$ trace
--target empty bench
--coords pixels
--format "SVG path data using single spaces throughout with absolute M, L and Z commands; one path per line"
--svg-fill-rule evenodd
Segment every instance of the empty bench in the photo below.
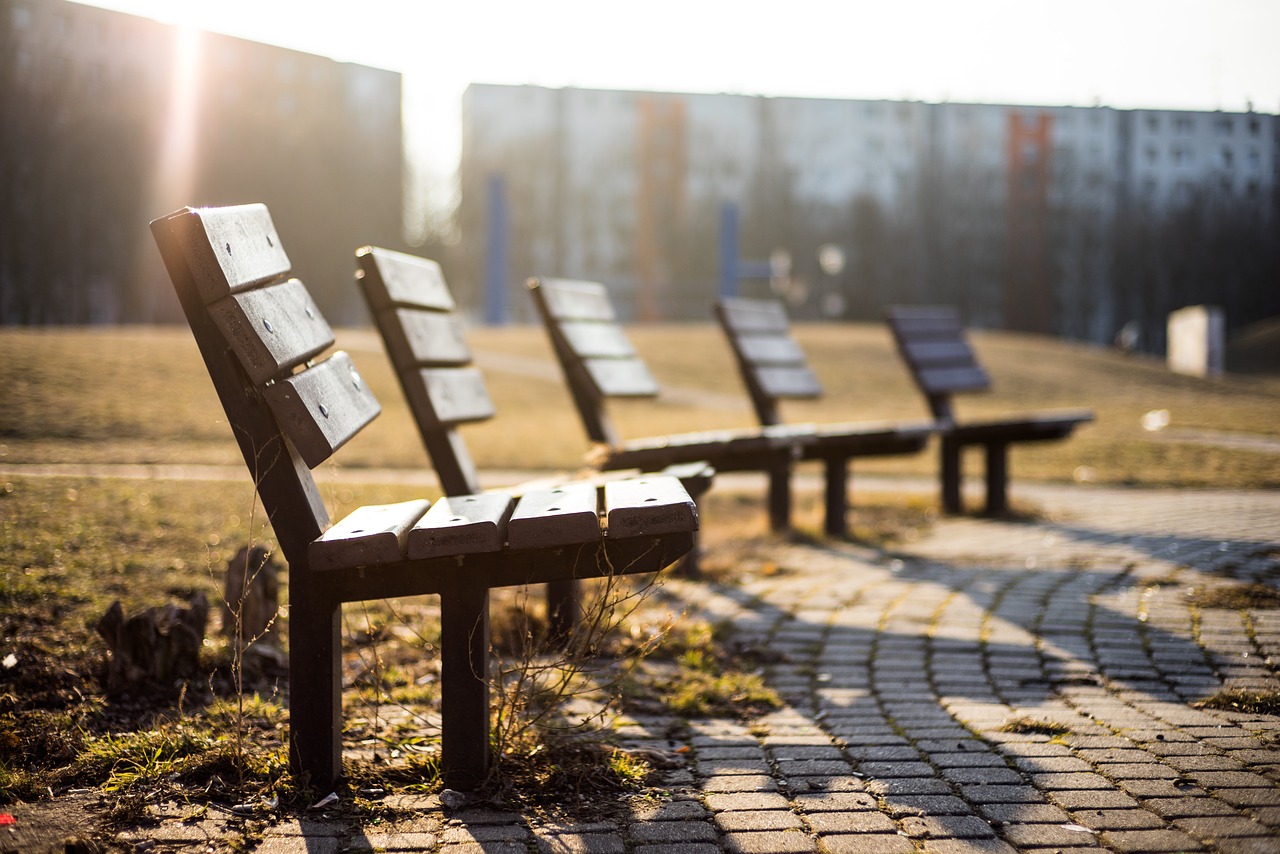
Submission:
M 773 530 L 787 530 L 790 526 L 791 501 L 790 478 L 794 464 L 802 459 L 825 458 L 841 461 L 828 467 L 828 473 L 840 480 L 837 489 L 828 488 L 828 496 L 838 492 L 839 502 L 830 497 L 828 527 L 844 526 L 844 459 L 853 446 L 862 442 L 863 438 L 823 434 L 812 425 L 771 424 L 755 428 L 677 434 L 623 440 L 608 415 L 605 402 L 611 398 L 656 398 L 660 387 L 622 329 L 605 287 L 598 283 L 556 279 L 531 279 L 528 284 L 588 436 L 596 447 L 590 459 L 602 469 L 637 467 L 651 469 L 694 459 L 707 460 L 719 471 L 757 471 L 769 475 L 768 514 Z
M 975 445 L 985 448 L 986 514 L 995 515 L 1008 511 L 1008 451 L 1010 444 L 1067 439 L 1079 425 L 1093 420 L 1093 413 L 1085 409 L 1023 414 L 998 419 L 958 422 L 952 400 L 953 394 L 989 390 L 992 382 L 968 342 L 957 311 L 953 307 L 935 306 L 927 307 L 890 307 L 885 315 L 899 352 L 919 389 L 924 394 L 939 431 L 941 504 L 947 513 L 962 513 L 962 453 L 965 446 Z
M 478 469 L 458 428 L 492 419 L 496 412 L 482 373 L 474 364 L 463 321 L 456 312 L 456 304 L 438 262 L 385 248 L 367 246 L 356 250 L 356 279 L 379 332 L 428 455 L 447 496 L 482 493 Z M 547 616 L 553 636 L 565 637 L 580 614 L 580 585 L 570 578 L 547 585 Z M 662 473 L 678 477 L 695 501 L 709 486 L 715 469 L 704 463 L 694 462 L 668 468 Z M 517 496 L 530 489 L 556 485 L 552 480 L 544 480 L 503 490 Z M 697 549 L 685 557 L 686 563 L 692 561 Z
M 153 221 L 150 228 L 289 569 L 289 647 L 290 763 L 301 785 L 329 786 L 341 773 L 340 608 L 345 602 L 423 594 L 439 594 L 441 615 L 442 771 L 446 786 L 468 789 L 483 783 L 489 768 L 489 589 L 660 569 L 689 551 L 697 525 L 696 506 L 676 479 L 658 477 L 527 492 L 518 500 L 501 492 L 361 507 L 332 525 L 311 472 L 378 415 L 381 408 L 345 352 L 319 358 L 333 343 L 333 334 L 302 283 L 289 277 L 290 264 L 264 205 L 183 210 Z
M 729 341 L 759 422 L 768 427 L 782 424 L 782 402 L 788 400 L 817 399 L 823 395 L 822 385 L 800 346 L 791 333 L 789 320 L 782 304 L 774 299 L 725 298 L 716 302 L 714 312 Z M 803 458 L 823 461 L 825 469 L 825 530 L 831 536 L 845 536 L 849 463 L 856 458 L 920 453 L 933 433 L 933 424 L 870 422 L 821 424 L 813 426 L 813 437 L 804 446 Z

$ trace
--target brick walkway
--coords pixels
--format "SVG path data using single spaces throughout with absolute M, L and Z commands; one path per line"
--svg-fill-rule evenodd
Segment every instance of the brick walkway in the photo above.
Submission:
M 738 639 L 782 654 L 766 675 L 787 706 L 751 726 L 725 721 L 696 721 L 687 744 L 670 742 L 668 719 L 633 720 L 623 734 L 638 745 L 688 748 L 689 767 L 669 773 L 673 798 L 617 823 L 553 827 L 491 809 L 443 812 L 434 796 L 399 802 L 421 808 L 419 819 L 392 832 L 376 827 L 293 821 L 267 828 L 259 852 L 416 851 L 467 852 L 829 852 L 979 852 L 1108 850 L 1120 852 L 1280 852 L 1280 717 L 1201 708 L 1196 704 L 1228 688 L 1280 691 L 1280 609 L 1217 607 L 1212 598 L 1253 583 L 1280 587 L 1280 494 L 1027 487 L 1016 491 L 1045 510 L 1042 521 L 1020 523 L 965 518 L 941 521 L 926 538 L 890 555 L 846 544 L 780 546 L 776 560 L 782 571 L 721 589 L 672 581 L 668 589 L 699 606 L 708 619 L 732 621 Z M 200 842 L 166 837 L 169 822 L 145 834 L 162 850 Z

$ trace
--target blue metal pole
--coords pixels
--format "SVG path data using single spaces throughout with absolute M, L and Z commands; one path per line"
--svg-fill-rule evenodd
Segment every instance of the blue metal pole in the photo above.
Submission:
M 504 176 L 500 173 L 494 173 L 489 176 L 488 189 L 488 205 L 485 276 L 485 322 L 490 325 L 502 325 L 506 319 L 506 288 L 508 280 L 508 217 Z
M 731 298 L 736 296 L 739 276 L 738 266 L 739 252 L 739 213 L 736 204 L 729 202 L 722 204 L 720 222 L 720 294 L 721 298 Z

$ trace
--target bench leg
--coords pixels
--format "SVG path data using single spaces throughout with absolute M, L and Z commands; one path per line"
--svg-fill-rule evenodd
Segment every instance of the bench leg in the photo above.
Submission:
M 961 483 L 962 483 L 962 470 L 961 461 L 962 445 L 951 437 L 943 436 L 940 442 L 940 474 L 941 500 L 943 511 L 950 514 L 960 514 L 963 510 Z
M 791 500 L 790 484 L 791 466 L 790 462 L 783 462 L 772 465 L 768 473 L 769 477 L 769 516 L 771 530 L 775 532 L 787 532 L 790 528 Z
M 553 643 L 562 644 L 567 640 L 580 619 L 581 587 L 580 582 L 574 579 L 560 579 L 546 583 L 548 631 Z
M 295 779 L 327 792 L 341 774 L 341 737 L 340 606 L 295 588 L 291 593 L 289 618 L 290 762 Z
M 848 462 L 843 458 L 830 458 L 825 461 L 826 475 L 825 502 L 825 531 L 828 536 L 838 538 L 845 538 L 847 534 L 846 516 L 847 512 Z
M 441 594 L 442 775 L 445 787 L 468 791 L 476 789 L 483 783 L 488 773 L 490 753 L 489 734 L 489 590 L 481 585 L 465 585 Z
M 993 442 L 986 445 L 986 515 L 991 516 L 1001 515 L 1007 511 L 1008 467 L 1007 463 L 1008 445 L 1002 442 Z

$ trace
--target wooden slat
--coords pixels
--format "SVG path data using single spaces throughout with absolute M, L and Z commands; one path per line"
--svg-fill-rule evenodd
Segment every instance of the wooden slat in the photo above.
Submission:
M 771 335 L 755 335 L 736 337 L 735 344 L 743 359 L 751 365 L 791 366 L 796 367 L 807 365 L 807 359 L 797 342 L 788 335 Z
M 349 356 L 344 351 L 338 351 L 328 359 L 309 369 L 265 387 L 264 395 L 283 432 L 289 437 L 309 467 L 315 468 L 380 413 L 380 406 L 357 371 Z
M 569 345 L 579 357 L 585 358 L 608 357 L 612 358 L 634 356 L 636 351 L 620 325 L 608 322 L 582 322 L 573 321 L 561 323 L 560 328 Z
M 209 306 L 210 315 L 236 354 L 242 366 L 254 383 L 259 385 L 287 373 L 293 368 L 314 357 L 334 343 L 333 332 L 311 299 L 305 286 L 298 280 L 292 279 L 282 283 L 229 295 Z
M 532 281 L 541 293 L 550 315 L 557 320 L 616 321 L 617 318 L 605 287 L 598 283 L 559 279 L 541 279 Z
M 376 247 L 365 247 L 357 251 L 358 278 L 376 312 L 395 306 L 423 308 L 444 311 L 454 311 L 455 304 L 438 263 L 428 259 Z
M 988 389 L 991 383 L 988 374 L 980 367 L 975 365 L 970 367 L 948 368 L 923 368 L 914 372 L 922 389 L 928 394 L 945 394 L 968 391 L 979 391 Z
M 508 523 L 508 544 L 511 549 L 517 549 L 588 544 L 599 540 L 600 532 L 596 490 L 592 485 L 567 484 L 550 490 L 531 491 L 521 497 Z M 595 560 L 589 554 L 584 560 Z
M 208 305 L 225 296 L 287 275 L 291 265 L 277 235 L 269 213 L 264 205 L 256 204 L 221 208 L 187 209 L 189 219 L 178 226 L 183 252 L 193 273 L 202 301 Z
M 427 510 L 430 503 L 423 498 L 395 504 L 362 506 L 338 522 L 308 547 L 308 559 L 312 570 L 328 570 L 375 564 L 392 563 L 404 559 L 406 542 L 410 531 Z
M 789 328 L 789 321 L 785 310 L 779 301 L 736 298 L 721 300 L 719 304 L 721 319 L 727 329 L 738 334 L 763 332 L 786 333 Z
M 480 371 L 474 368 L 425 368 L 405 377 L 405 390 L 413 399 L 416 417 L 425 417 L 439 424 L 452 425 L 485 420 L 494 417 L 495 409 Z
M 891 308 L 885 313 L 890 325 L 903 337 L 938 335 L 963 335 L 963 327 L 956 311 L 945 307 L 914 307 L 910 308 Z
M 404 371 L 415 367 L 436 366 L 457 366 L 471 364 L 472 358 L 461 321 L 457 316 L 440 312 L 408 308 L 386 309 L 379 313 L 379 325 L 390 356 L 397 369 Z
M 673 477 L 643 477 L 609 482 L 604 485 L 604 499 L 608 525 L 608 536 L 612 539 L 641 536 L 649 536 L 698 530 L 698 518 L 696 506 L 679 480 Z
M 795 368 L 766 366 L 755 370 L 760 385 L 765 394 L 773 398 L 808 399 L 821 397 L 823 392 L 821 385 L 815 373 L 808 367 Z
M 509 494 L 496 492 L 472 495 L 446 497 L 439 500 L 414 527 L 409 534 L 407 555 L 411 560 L 458 555 L 497 552 L 505 546 L 507 522 L 515 505 L 515 499 Z
M 909 339 L 902 342 L 902 349 L 907 359 L 913 364 L 922 366 L 959 365 L 971 366 L 976 364 L 976 359 L 972 350 L 964 340 L 957 338 L 943 338 L 939 339 Z
M 659 388 L 644 362 L 638 359 L 587 359 L 584 364 L 599 393 L 607 397 L 653 397 L 659 393 Z

